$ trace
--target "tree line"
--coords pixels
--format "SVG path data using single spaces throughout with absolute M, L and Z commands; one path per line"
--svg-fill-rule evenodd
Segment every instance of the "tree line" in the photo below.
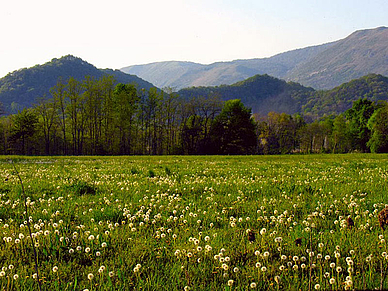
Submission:
M 297 114 L 292 116 L 287 114 L 270 112 L 266 117 L 257 117 L 258 126 L 259 152 L 265 154 L 311 153 L 338 153 L 361 152 L 372 152 L 379 153 L 388 152 L 388 102 L 382 101 L 377 103 L 366 99 L 359 99 L 353 103 L 352 107 L 341 114 L 327 116 L 307 123 L 301 115 Z
M 139 90 L 132 84 L 116 84 L 112 77 L 103 77 L 99 79 L 87 77 L 81 82 L 73 78 L 66 80 L 59 79 L 56 85 L 50 89 L 50 96 L 41 96 L 33 108 L 21 110 L 17 114 L 1 117 L 0 122 L 0 154 L 47 155 L 154 155 L 195 154 L 278 154 L 328 152 L 341 153 L 358 151 L 363 152 L 388 152 L 388 104 L 384 102 L 378 104 L 366 99 L 361 99 L 354 103 L 352 108 L 340 115 L 327 117 L 307 123 L 303 116 L 271 112 L 266 116 L 252 115 L 250 110 L 238 99 L 224 102 L 215 97 L 183 99 L 170 89 L 162 91 L 155 88 Z

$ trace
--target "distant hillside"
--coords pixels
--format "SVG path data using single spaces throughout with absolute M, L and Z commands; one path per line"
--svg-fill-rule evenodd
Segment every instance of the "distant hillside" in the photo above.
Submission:
M 137 76 L 144 76 L 140 78 L 152 79 L 153 81 L 152 83 L 159 88 L 170 87 L 175 87 L 180 88 L 187 87 L 191 86 L 191 81 L 188 77 L 186 80 L 183 76 L 189 72 L 191 72 L 191 74 L 195 74 L 195 72 L 201 72 L 206 69 L 206 65 L 196 64 L 198 63 L 188 62 L 169 61 L 167 62 L 161 62 L 153 63 L 146 65 L 137 65 L 121 69 L 124 73 L 133 74 Z
M 314 92 L 314 89 L 304 87 L 299 84 L 291 82 L 288 83 L 282 80 L 266 75 L 257 75 L 244 81 L 238 82 L 232 85 L 226 85 L 214 87 L 194 87 L 180 90 L 178 94 L 184 98 L 190 99 L 191 98 L 216 96 L 225 101 L 232 99 L 241 99 L 245 106 L 250 107 L 253 113 L 258 113 L 264 115 L 271 111 L 293 114 L 301 111 L 303 106 Z
M 300 113 L 309 116 L 313 119 L 333 114 L 337 115 L 352 107 L 353 102 L 362 98 L 367 98 L 373 101 L 388 100 L 388 78 L 381 75 L 371 74 L 344 84 L 331 90 L 323 90 L 317 91 L 311 88 L 303 86 L 297 83 L 284 81 L 267 75 L 257 75 L 244 81 L 238 82 L 232 85 L 227 85 L 212 87 L 195 87 L 183 89 L 178 92 L 179 95 L 185 98 L 209 97 L 216 96 L 225 101 L 232 99 L 241 99 L 245 106 L 250 107 L 253 113 L 258 113 L 262 115 L 266 115 L 271 111 L 290 114 Z
M 270 58 L 242 60 L 237 60 L 229 62 L 219 62 L 208 65 L 197 64 L 199 63 L 174 61 L 166 62 L 159 62 L 142 65 L 129 66 L 121 69 L 123 72 L 136 75 L 155 84 L 158 88 L 170 87 L 178 89 L 186 88 L 194 86 L 208 86 L 229 85 L 241 81 L 258 74 L 266 74 L 280 78 L 285 78 L 288 72 L 297 65 L 308 60 L 334 44 L 334 43 L 327 44 L 305 48 L 279 54 Z
M 168 86 L 179 89 L 194 86 L 218 86 L 224 84 L 230 85 L 258 74 L 266 74 L 289 81 L 293 81 L 318 89 L 330 89 L 356 78 L 372 73 L 388 75 L 388 27 L 357 31 L 346 38 L 335 42 L 286 52 L 269 58 L 259 59 L 237 60 L 229 62 L 220 62 L 208 65 L 204 65 L 188 62 L 165 62 L 125 67 L 122 71 L 136 75 L 162 88 Z
M 351 107 L 353 102 L 361 98 L 367 98 L 373 101 L 388 100 L 388 77 L 376 74 L 372 74 L 350 81 L 330 90 L 321 90 L 317 91 L 310 87 L 306 87 L 295 82 L 288 82 L 265 74 L 254 76 L 230 85 L 193 87 L 182 89 L 178 92 L 181 97 L 188 99 L 195 97 L 209 97 L 216 96 L 223 100 L 240 99 L 248 107 L 252 108 L 252 112 L 264 115 L 271 111 L 284 112 L 289 114 L 300 113 L 316 118 L 326 115 L 339 114 Z M 101 70 L 79 58 L 71 56 L 66 56 L 59 59 L 55 59 L 43 65 L 38 65 L 32 68 L 19 70 L 9 74 L 0 80 L 0 100 L 6 107 L 7 113 L 12 113 L 16 110 L 25 107 L 31 107 L 36 99 L 45 95 L 50 96 L 49 89 L 55 85 L 60 76 L 65 80 L 71 76 L 82 81 L 86 75 L 99 78 L 105 75 L 113 75 L 118 83 L 137 83 L 139 88 L 150 89 L 153 85 L 135 76 L 126 74 L 118 70 L 114 71 L 109 69 Z M 302 58 L 303 53 L 297 57 Z
M 136 76 L 126 74 L 118 70 L 102 69 L 98 69 L 94 66 L 74 56 L 69 55 L 58 59 L 54 59 L 42 65 L 38 65 L 31 68 L 18 70 L 11 73 L 0 79 L 0 102 L 4 104 L 7 113 L 11 113 L 18 109 L 32 106 L 36 99 L 45 95 L 49 96 L 49 89 L 55 85 L 61 76 L 66 81 L 70 76 L 81 81 L 87 76 L 99 78 L 105 75 L 113 75 L 117 83 L 136 83 L 138 87 L 148 89 L 154 86 L 150 83 L 143 80 Z
M 302 108 L 304 113 L 310 114 L 314 116 L 319 116 L 335 114 L 336 115 L 342 113 L 352 107 L 353 102 L 363 97 L 376 102 L 382 100 L 388 101 L 388 77 L 375 74 L 371 74 L 351 81 L 343 84 L 331 90 L 323 91 L 317 91 L 313 94 Z
M 348 37 L 336 43 L 327 49 L 318 54 L 301 65 L 297 66 L 287 74 L 286 78 L 318 89 L 323 88 L 332 88 L 349 81 L 372 73 L 385 75 L 388 76 L 388 28 L 382 27 L 378 29 L 357 31 Z

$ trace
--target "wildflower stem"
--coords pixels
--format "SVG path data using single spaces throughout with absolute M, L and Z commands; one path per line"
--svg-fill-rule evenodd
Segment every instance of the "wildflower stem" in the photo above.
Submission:
M 312 270 L 312 263 L 313 259 L 311 255 L 309 253 L 309 274 L 308 289 L 309 291 L 311 290 L 311 286 Z M 312 249 L 312 234 L 310 230 L 309 243 L 310 253 Z
M 383 290 L 383 286 L 386 274 L 385 273 L 383 270 L 383 263 L 384 262 L 380 261 L 381 276 L 380 285 L 380 290 Z
M 10 163 L 12 164 L 18 178 L 19 179 L 22 190 L 23 200 L 24 198 L 24 203 L 26 218 L 27 226 L 31 240 L 32 246 L 34 252 L 35 270 L 35 271 L 37 275 L 37 279 L 39 291 L 41 291 L 41 284 L 39 276 L 38 260 L 37 253 L 35 246 L 35 242 L 33 236 L 32 238 L 32 233 L 30 225 L 29 218 L 27 203 L 27 199 L 24 188 L 23 182 L 19 173 L 15 165 L 11 159 Z

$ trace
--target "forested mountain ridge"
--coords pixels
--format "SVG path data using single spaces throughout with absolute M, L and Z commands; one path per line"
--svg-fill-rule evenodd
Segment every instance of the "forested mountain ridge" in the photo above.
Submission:
M 370 74 L 343 84 L 331 90 L 321 91 L 317 91 L 313 94 L 302 108 L 302 112 L 306 114 L 311 114 L 315 116 L 332 115 L 337 115 L 351 108 L 354 102 L 360 99 L 365 98 L 371 101 L 376 102 L 384 100 L 388 101 L 388 77 L 376 74 Z
M 214 96 L 219 98 L 224 101 L 237 98 L 241 100 L 245 106 L 252 108 L 252 112 L 265 115 L 272 111 L 274 112 L 292 114 L 299 113 L 310 116 L 314 119 L 324 116 L 340 114 L 352 107 L 353 102 L 364 97 L 375 102 L 382 100 L 388 100 L 388 78 L 381 75 L 371 74 L 343 84 L 331 90 L 321 90 L 317 91 L 312 88 L 306 87 L 294 82 L 288 82 L 266 75 L 257 75 L 244 81 L 238 82 L 232 85 L 227 85 L 211 87 L 193 87 L 180 90 L 178 94 L 184 98 L 199 98 L 197 97 L 209 98 Z
M 10 73 L 0 79 L 0 102 L 4 105 L 6 113 L 16 113 L 18 109 L 31 107 L 36 102 L 37 98 L 45 96 L 49 97 L 49 89 L 53 87 L 57 82 L 59 78 L 66 80 L 71 77 L 77 80 L 82 80 L 87 76 L 93 77 L 98 79 L 104 76 L 113 76 L 117 83 L 136 83 L 139 88 L 143 88 L 147 90 L 154 86 L 154 85 L 136 76 L 132 75 L 126 74 L 118 70 L 104 69 L 99 69 L 83 60 L 74 56 L 68 55 L 58 59 L 56 58 L 42 65 L 37 65 L 33 67 L 21 69 Z
M 136 75 L 152 83 L 161 88 L 167 86 L 174 87 L 178 89 L 195 86 L 218 86 L 224 84 L 228 85 L 241 81 L 258 74 L 266 74 L 289 81 L 293 81 L 318 89 L 331 89 L 350 80 L 374 73 L 388 76 L 388 27 L 379 28 L 356 31 L 344 39 L 335 42 L 294 50 L 276 55 L 270 58 L 239 60 L 227 62 L 219 62 L 207 65 L 187 62 L 164 62 L 124 67 L 122 71 Z
M 187 100 L 196 97 L 207 98 L 216 97 L 224 101 L 235 99 L 240 99 L 244 105 L 252 109 L 252 113 L 257 113 L 261 115 L 265 115 L 272 111 L 274 112 L 291 114 L 300 113 L 315 119 L 333 114 L 337 115 L 350 108 L 353 102 L 361 98 L 367 98 L 372 101 L 388 100 L 388 78 L 381 75 L 371 74 L 341 85 L 331 90 L 321 90 L 317 91 L 310 87 L 306 87 L 294 82 L 289 82 L 264 74 L 266 75 L 256 75 L 245 80 L 229 85 L 202 87 L 193 87 L 179 90 L 178 95 Z M 65 82 L 70 76 L 79 81 L 84 80 L 85 76 L 90 76 L 98 80 L 103 76 L 113 75 L 117 83 L 136 83 L 139 91 L 143 88 L 148 91 L 153 85 L 135 76 L 125 74 L 117 70 L 101 70 L 79 58 L 72 56 L 66 56 L 59 59 L 55 59 L 43 65 L 38 65 L 29 69 L 22 69 L 11 73 L 0 80 L 0 102 L 5 105 L 6 113 L 15 113 L 22 108 L 29 108 L 42 97 L 51 98 L 50 90 L 60 78 Z
M 299 113 L 310 97 L 315 92 L 313 88 L 308 88 L 293 82 L 288 82 L 266 75 L 257 75 L 243 81 L 230 85 L 225 85 L 213 87 L 195 87 L 182 89 L 177 94 L 186 99 L 202 97 L 208 98 L 213 97 L 217 97 L 224 101 L 235 99 L 240 99 L 247 107 L 251 108 L 253 113 L 257 113 L 265 115 L 272 111 L 279 112 L 283 112 L 289 114 Z

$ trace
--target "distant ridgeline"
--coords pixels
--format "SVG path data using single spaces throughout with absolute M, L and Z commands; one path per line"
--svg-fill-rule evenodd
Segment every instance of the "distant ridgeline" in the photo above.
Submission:
M 206 65 L 190 62 L 183 62 L 173 61 L 131 66 L 122 68 L 123 72 L 134 74 L 154 84 L 160 88 L 168 86 L 179 90 L 188 87 L 230 85 L 258 74 L 267 74 L 284 80 L 297 82 L 303 85 L 317 89 L 331 89 L 342 84 L 372 73 L 388 76 L 388 27 L 380 27 L 374 29 L 360 30 L 355 32 L 343 39 L 330 43 L 303 48 L 281 53 L 271 57 L 220 62 Z
M 371 74 L 344 84 L 331 90 L 323 90 L 317 91 L 311 88 L 305 87 L 297 83 L 284 81 L 267 75 L 258 75 L 232 85 L 227 85 L 212 87 L 194 87 L 180 90 L 177 94 L 187 99 L 199 97 L 209 98 L 210 97 L 217 97 L 222 100 L 241 99 L 245 106 L 252 108 L 252 112 L 265 115 L 272 111 L 280 113 L 294 114 L 299 113 L 314 119 L 331 115 L 338 115 L 351 107 L 354 101 L 362 98 L 366 98 L 372 101 L 388 100 L 388 78 L 381 75 Z

